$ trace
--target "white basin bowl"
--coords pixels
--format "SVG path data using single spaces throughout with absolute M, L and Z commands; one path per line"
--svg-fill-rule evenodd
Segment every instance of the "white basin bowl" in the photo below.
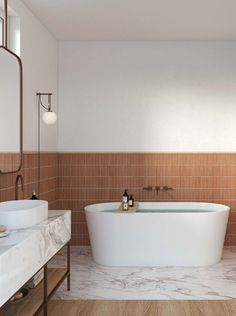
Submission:
M 0 225 L 4 225 L 10 230 L 27 228 L 38 224 L 48 218 L 48 202 L 41 200 L 18 200 L 16 201 L 9 201 L 0 203 Z

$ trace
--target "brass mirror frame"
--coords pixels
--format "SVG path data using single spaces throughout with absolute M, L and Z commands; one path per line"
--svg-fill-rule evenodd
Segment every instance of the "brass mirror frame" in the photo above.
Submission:
M 2 49 L 16 58 L 18 62 L 19 68 L 19 79 L 20 83 L 19 92 L 19 108 L 20 106 L 19 119 L 20 128 L 19 135 L 19 150 L 20 160 L 18 168 L 14 170 L 8 171 L 2 171 L 0 168 L 0 174 L 10 174 L 19 172 L 21 170 L 23 162 L 23 71 L 22 62 L 20 58 L 14 53 L 7 48 L 3 46 L 0 46 L 0 50 Z
M 4 0 L 4 15 L 5 13 L 4 22 L 4 30 L 3 45 L 0 45 L 0 50 L 2 49 L 6 51 L 6 52 L 10 54 L 17 59 L 19 67 L 19 79 L 20 83 L 19 92 L 19 105 L 20 109 L 19 120 L 20 127 L 19 136 L 19 140 L 20 160 L 18 168 L 14 170 L 8 171 L 2 171 L 0 168 L 0 175 L 3 174 L 11 174 L 19 172 L 21 170 L 23 162 L 23 69 L 22 62 L 19 56 L 15 54 L 15 53 L 8 49 L 7 45 L 8 37 L 8 0 Z
M 4 24 L 4 20 L 1 16 L 0 18 L 0 21 L 2 21 L 2 43 L 1 41 L 0 45 L 4 45 L 4 35 L 5 33 L 4 28 L 5 30 L 4 26 L 5 22 Z

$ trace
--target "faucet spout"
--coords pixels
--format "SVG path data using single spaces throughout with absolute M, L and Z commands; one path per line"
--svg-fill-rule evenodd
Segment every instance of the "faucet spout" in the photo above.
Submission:
M 24 181 L 22 175 L 18 174 L 16 178 L 15 185 L 15 200 L 18 200 L 19 198 L 19 182 L 21 182 L 21 189 L 23 193 L 24 187 Z

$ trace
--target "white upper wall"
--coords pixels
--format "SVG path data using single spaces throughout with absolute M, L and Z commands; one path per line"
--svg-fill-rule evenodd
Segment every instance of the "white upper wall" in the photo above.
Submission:
M 37 124 L 37 109 L 36 91 L 45 92 L 53 92 L 53 109 L 57 112 L 57 80 L 58 76 L 57 72 L 58 58 L 58 44 L 56 40 L 21 1 L 15 0 L 9 0 L 9 5 L 16 13 L 20 19 L 20 35 L 21 57 L 23 65 L 23 74 L 24 80 L 23 84 L 24 96 L 24 150 L 29 151 L 37 150 L 38 139 Z M 42 150 L 49 151 L 53 151 L 57 150 L 57 124 L 48 127 L 42 123 Z
M 236 42 L 61 42 L 59 46 L 59 151 L 195 151 L 236 151 Z

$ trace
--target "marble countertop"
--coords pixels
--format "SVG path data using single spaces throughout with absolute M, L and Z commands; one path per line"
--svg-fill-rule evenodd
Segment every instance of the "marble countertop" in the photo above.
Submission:
M 49 211 L 49 218 L 37 225 L 30 228 L 12 231 L 9 236 L 0 239 L 0 307 L 19 289 L 49 260 L 71 239 L 71 211 Z

